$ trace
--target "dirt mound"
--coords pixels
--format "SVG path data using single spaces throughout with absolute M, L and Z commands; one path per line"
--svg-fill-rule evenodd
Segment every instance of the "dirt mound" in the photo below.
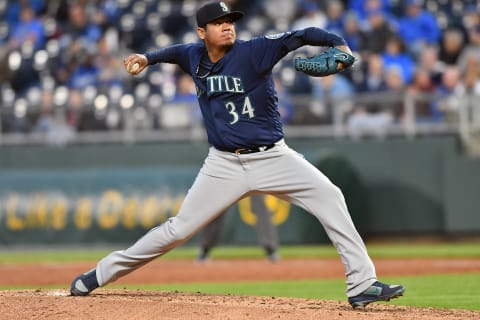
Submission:
M 237 320 L 254 319 L 306 319 L 344 320 L 348 319 L 363 320 L 394 320 L 455 320 L 480 319 L 480 312 L 426 308 L 417 308 L 379 304 L 372 304 L 361 310 L 355 310 L 350 307 L 347 302 L 327 301 L 308 299 L 222 295 L 214 295 L 174 292 L 116 290 L 99 289 L 90 296 L 86 297 L 70 297 L 67 290 L 42 290 L 0 291 L 0 312 L 2 319 L 47 319 L 51 320 L 80 319 L 176 319 Z

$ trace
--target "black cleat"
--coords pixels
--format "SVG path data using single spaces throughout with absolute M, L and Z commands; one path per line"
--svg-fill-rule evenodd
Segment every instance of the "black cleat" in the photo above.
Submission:
M 93 269 L 89 271 L 80 275 L 74 279 L 71 285 L 70 290 L 71 296 L 85 296 L 95 289 L 99 287 L 99 285 L 96 276 L 96 271 L 97 270 Z
M 405 291 L 404 287 L 400 285 L 391 285 L 385 284 L 379 281 L 377 281 L 366 290 L 360 294 L 356 296 L 347 298 L 349 302 L 353 308 L 361 307 L 365 307 L 370 303 L 378 301 L 385 301 L 402 296 Z

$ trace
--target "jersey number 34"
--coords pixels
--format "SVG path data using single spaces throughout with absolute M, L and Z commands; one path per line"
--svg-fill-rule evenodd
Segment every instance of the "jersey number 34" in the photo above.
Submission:
M 232 125 L 238 122 L 240 117 L 238 112 L 237 107 L 233 102 L 226 102 L 225 106 L 229 113 L 232 117 L 232 119 L 229 123 Z M 241 114 L 243 115 L 247 115 L 250 119 L 255 117 L 255 113 L 254 112 L 255 110 L 252 105 L 248 96 L 247 96 L 244 101 L 243 105 L 241 109 Z

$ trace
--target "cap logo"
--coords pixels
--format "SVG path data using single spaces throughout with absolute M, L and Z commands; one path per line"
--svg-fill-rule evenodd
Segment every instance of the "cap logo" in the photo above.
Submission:
M 224 12 L 228 12 L 229 10 L 226 4 L 222 1 L 223 2 L 219 2 L 219 4 Z

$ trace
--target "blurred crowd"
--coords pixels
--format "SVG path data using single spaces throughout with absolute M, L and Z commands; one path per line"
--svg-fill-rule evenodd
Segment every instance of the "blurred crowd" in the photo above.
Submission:
M 142 130 L 198 125 L 202 121 L 196 103 L 195 85 L 173 65 L 163 64 L 149 69 L 137 77 L 130 76 L 123 70 L 123 58 L 131 52 L 142 52 L 176 43 L 197 41 L 194 15 L 201 2 L 188 0 L 15 0 L 0 0 L 0 102 L 1 132 L 72 138 L 78 131 L 119 130 L 131 129 Z M 444 122 L 455 116 L 461 97 L 480 94 L 480 1 L 432 0 L 229 0 L 232 9 L 244 11 L 247 15 L 237 23 L 238 38 L 243 39 L 313 26 L 323 28 L 344 37 L 359 60 L 353 69 L 337 75 L 323 78 L 309 78 L 293 69 L 291 57 L 284 59 L 274 68 L 283 122 L 291 125 L 314 124 L 330 124 L 335 121 L 345 121 L 353 131 L 371 128 L 381 129 L 389 125 L 402 122 L 405 116 L 404 95 L 416 96 L 415 116 L 416 122 Z M 289 55 L 311 55 L 319 52 L 320 48 L 305 47 Z

